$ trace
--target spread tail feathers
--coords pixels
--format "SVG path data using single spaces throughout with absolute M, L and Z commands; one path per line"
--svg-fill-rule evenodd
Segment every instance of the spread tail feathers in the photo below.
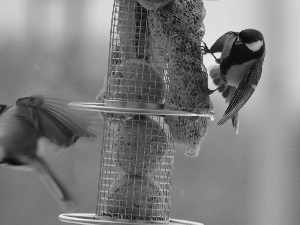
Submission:
M 221 78 L 220 73 L 219 65 L 216 65 L 209 68 L 209 74 L 212 79 L 214 84 L 219 87 L 217 88 L 219 91 L 220 93 L 221 91 L 223 97 L 226 99 L 226 103 L 229 103 L 233 97 L 234 93 L 236 89 L 236 88 L 232 86 L 226 85 L 223 79 Z
M 218 65 L 211 67 L 209 70 L 209 74 L 213 80 L 213 83 L 218 86 L 217 90 L 223 94 L 221 95 L 225 98 L 226 102 L 226 103 L 230 103 L 233 98 L 234 94 L 236 90 L 236 87 L 225 85 L 225 83 L 222 78 L 221 79 L 219 65 Z M 239 119 L 238 112 L 233 116 L 232 117 L 232 122 L 233 126 L 235 129 L 236 134 L 238 134 L 239 130 Z M 221 125 L 226 122 L 228 118 L 226 118 L 226 121 L 223 117 L 218 123 L 218 125 Z
M 216 66 L 210 66 L 212 67 L 208 68 L 209 74 L 213 81 L 215 85 L 219 86 L 223 83 L 224 83 L 220 75 L 220 70 L 219 65 L 214 65 Z

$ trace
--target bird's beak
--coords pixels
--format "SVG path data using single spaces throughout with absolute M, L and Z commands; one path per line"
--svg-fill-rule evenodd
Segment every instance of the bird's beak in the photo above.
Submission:
M 243 44 L 240 38 L 238 37 L 236 41 L 235 40 L 235 45 L 239 45 Z

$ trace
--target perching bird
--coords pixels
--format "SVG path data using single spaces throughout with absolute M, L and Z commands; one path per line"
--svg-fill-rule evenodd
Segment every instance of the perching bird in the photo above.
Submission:
M 46 138 L 55 144 L 60 147 L 67 147 L 75 143 L 81 137 L 95 137 L 95 134 L 91 132 L 87 129 L 87 124 L 68 111 L 67 105 L 61 103 L 54 99 L 48 98 L 41 96 L 32 96 L 18 99 L 14 106 L 0 105 L 0 164 L 22 169 L 29 169 L 38 174 L 38 175 L 65 211 L 70 211 L 75 204 L 67 189 L 63 185 L 51 170 L 46 163 L 37 153 L 37 146 L 39 138 Z
M 262 71 L 262 67 L 265 55 L 265 42 L 262 33 L 253 29 L 246 29 L 239 32 L 228 32 L 223 35 L 208 49 L 205 44 L 204 50 L 204 54 L 211 53 L 220 65 L 211 69 L 210 74 L 214 82 L 218 87 L 216 90 L 218 89 L 229 104 L 229 105 L 224 114 L 222 119 L 217 124 L 221 125 L 231 118 L 237 135 L 239 130 L 239 122 L 238 115 L 239 111 L 249 99 L 253 93 L 260 79 Z M 213 54 L 221 51 L 221 56 L 218 60 Z

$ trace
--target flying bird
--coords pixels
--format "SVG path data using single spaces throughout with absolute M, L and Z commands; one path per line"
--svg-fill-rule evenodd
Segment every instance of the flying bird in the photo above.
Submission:
M 38 139 L 45 138 L 56 145 L 62 148 L 68 147 L 77 142 L 80 137 L 93 137 L 97 136 L 93 132 L 89 131 L 87 122 L 76 117 L 68 108 L 69 107 L 56 99 L 40 96 L 31 96 L 29 97 L 21 98 L 17 100 L 15 105 L 11 106 L 5 105 L 0 105 L 0 165 L 9 166 L 16 168 L 30 170 L 36 173 L 59 203 L 63 210 L 67 211 L 71 211 L 75 205 L 73 198 L 67 189 L 52 171 L 43 158 L 38 155 Z

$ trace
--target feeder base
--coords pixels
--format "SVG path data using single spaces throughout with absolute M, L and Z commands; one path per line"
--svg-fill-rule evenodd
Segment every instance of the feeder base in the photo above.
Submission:
M 104 219 L 99 217 L 94 214 L 84 213 L 70 213 L 66 214 L 63 214 L 59 215 L 59 217 L 60 221 L 69 223 L 86 225 L 105 224 L 112 225 L 131 224 L 135 224 L 151 225 L 158 224 L 179 225 L 204 225 L 201 223 L 183 220 L 173 219 L 170 218 L 169 222 L 162 222 L 164 223 L 157 221 L 148 222 L 150 223 L 145 222 L 130 220 L 117 219 L 113 220 Z

